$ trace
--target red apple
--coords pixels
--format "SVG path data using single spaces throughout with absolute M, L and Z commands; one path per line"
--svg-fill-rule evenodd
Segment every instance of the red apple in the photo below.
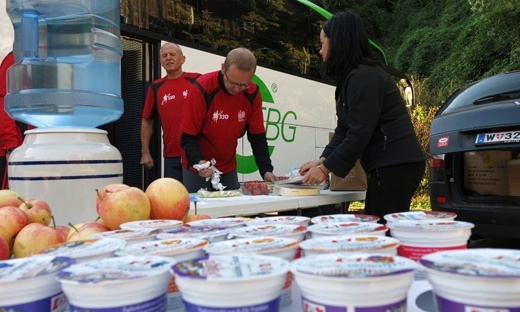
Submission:
M 23 197 L 17 192 L 12 190 L 4 189 L 5 190 L 0 190 L 0 207 L 9 206 L 13 206 L 17 207 L 23 202 L 19 199 Z
M 5 206 L 0 208 L 0 236 L 4 238 L 11 247 L 12 245 L 12 241 L 19 231 L 31 222 L 27 214 L 16 206 Z
M 197 215 L 187 214 L 183 221 L 185 224 L 190 222 L 200 220 L 206 219 L 210 219 L 212 218 L 208 215 L 198 214 Z
M 103 221 L 104 224 L 111 230 L 115 230 L 119 229 L 120 224 L 133 221 L 146 220 L 150 219 L 150 203 L 145 193 L 141 189 L 134 187 L 130 187 L 122 190 L 112 192 L 107 194 L 100 204 L 99 215 Z
M 185 186 L 180 182 L 172 178 L 159 178 L 151 183 L 147 188 L 145 192 L 150 202 L 151 211 L 150 215 L 150 219 L 160 219 L 183 220 L 188 213 L 190 208 L 190 201 L 189 194 Z
M 56 226 L 54 226 L 54 227 L 59 234 L 63 237 L 63 241 L 65 242 L 67 241 L 67 237 L 70 230 L 70 228 L 66 226 L 60 225 Z
M 68 242 L 89 239 L 89 235 L 90 236 L 97 233 L 109 231 L 110 229 L 101 222 L 91 221 L 93 222 L 85 222 L 74 225 L 70 228 L 65 241 Z
M 22 200 L 22 204 L 19 205 L 19 208 L 26 212 L 29 217 L 30 222 L 37 222 L 47 226 L 50 224 L 52 213 L 51 209 L 48 203 L 43 200 L 37 199 L 30 199 L 26 201 Z
M 98 215 L 101 201 L 107 196 L 107 194 L 125 189 L 131 187 L 125 184 L 120 184 L 116 183 L 114 184 L 110 184 L 106 186 L 99 190 L 96 189 L 97 196 L 96 199 L 96 208 Z
M 21 229 L 15 239 L 13 249 L 13 255 L 15 258 L 28 257 L 32 255 L 36 251 L 52 245 L 62 243 L 64 242 L 62 236 L 53 228 L 36 222 L 29 224 L 22 229 Z
M 6 240 L 2 237 L 0 237 L 0 260 L 6 260 L 10 258 L 10 249 L 9 245 Z

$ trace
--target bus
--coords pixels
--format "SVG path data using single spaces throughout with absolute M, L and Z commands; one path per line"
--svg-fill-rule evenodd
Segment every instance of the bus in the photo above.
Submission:
M 187 71 L 205 73 L 218 70 L 228 51 L 237 47 L 246 47 L 254 53 L 259 64 L 253 80 L 260 88 L 263 101 L 263 109 L 267 139 L 275 174 L 279 176 L 286 175 L 307 161 L 318 159 L 329 140 L 329 134 L 335 128 L 336 122 L 334 95 L 335 86 L 321 74 L 319 67 L 321 60 L 319 34 L 324 17 L 298 0 L 277 0 L 273 1 L 245 0 L 121 0 L 121 35 L 124 51 L 121 63 L 122 96 L 125 104 L 125 112 L 118 121 L 101 127 L 108 131 L 111 143 L 120 150 L 123 158 L 124 184 L 145 188 L 152 181 L 162 176 L 162 140 L 160 123 L 156 121 L 151 146 L 151 152 L 156 164 L 152 170 L 143 169 L 140 165 L 140 132 L 141 114 L 149 82 L 166 75 L 159 63 L 159 49 L 164 42 L 174 42 L 181 46 L 186 59 L 183 69 Z M 240 138 L 237 149 L 237 169 L 240 181 L 261 180 L 247 138 Z

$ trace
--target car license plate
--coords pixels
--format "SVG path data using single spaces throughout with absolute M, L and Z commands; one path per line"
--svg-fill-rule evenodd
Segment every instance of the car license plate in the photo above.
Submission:
M 509 132 L 504 132 L 486 133 L 478 134 L 476 138 L 475 145 L 497 144 L 498 143 L 516 143 L 520 142 L 520 131 L 507 131 Z

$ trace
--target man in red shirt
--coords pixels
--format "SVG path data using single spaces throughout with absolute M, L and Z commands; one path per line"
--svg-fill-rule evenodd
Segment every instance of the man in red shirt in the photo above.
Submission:
M 149 145 L 153 130 L 153 122 L 158 117 L 160 118 L 163 134 L 163 138 L 164 148 L 163 152 L 164 160 L 164 176 L 172 178 L 182 182 L 181 151 L 181 147 L 180 143 L 181 137 L 179 126 L 182 114 L 183 105 L 194 80 L 201 74 L 197 73 L 185 73 L 182 69 L 185 59 L 181 47 L 173 43 L 166 43 L 161 47 L 160 54 L 160 63 L 167 73 L 165 77 L 154 81 L 148 89 L 146 100 L 142 115 L 141 136 L 141 151 L 142 155 L 140 163 L 147 168 L 151 169 L 154 165 L 154 161 L 150 154 Z
M 240 188 L 236 167 L 236 150 L 239 138 L 246 133 L 262 177 L 265 181 L 274 182 L 276 178 L 268 151 L 262 108 L 262 101 L 258 86 L 252 82 L 256 69 L 256 59 L 250 51 L 244 48 L 237 48 L 228 53 L 220 71 L 211 72 L 201 76 L 195 81 L 188 97 L 180 128 L 182 132 L 181 142 L 183 155 L 182 160 L 184 184 L 190 193 L 196 192 L 200 189 L 214 190 L 207 179 L 213 175 L 214 171 L 211 167 L 197 171 L 193 165 L 206 163 L 214 159 L 216 169 L 221 172 L 220 182 L 228 191 Z
M 7 71 L 10 66 L 14 64 L 15 61 L 13 52 L 10 52 L 3 60 L 0 67 L 0 158 L 0 177 L 2 180 L 2 189 L 8 189 L 7 170 L 7 162 L 12 151 L 14 149 L 18 147 L 22 144 L 23 140 L 22 132 L 14 119 L 13 119 L 5 112 L 4 99 L 7 93 Z

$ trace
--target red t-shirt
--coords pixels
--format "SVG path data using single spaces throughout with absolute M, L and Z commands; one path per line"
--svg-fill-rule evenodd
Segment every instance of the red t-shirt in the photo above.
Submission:
M 8 68 L 15 63 L 14 55 L 11 51 L 3 60 L 0 67 L 0 156 L 5 156 L 5 150 L 15 148 L 21 145 L 23 141 L 22 133 L 15 120 L 10 117 L 5 111 L 4 99 L 7 92 L 7 77 L 6 77 Z
M 153 83 L 148 89 L 147 95 L 142 115 L 142 117 L 155 120 L 158 114 L 162 124 L 164 148 L 163 157 L 181 157 L 181 149 L 180 142 L 181 134 L 179 127 L 182 115 L 182 111 L 185 100 L 192 85 L 191 81 L 195 80 L 201 74 L 195 73 L 184 73 L 181 77 L 174 79 L 169 79 L 166 77 L 156 80 Z
M 213 157 L 216 161 L 215 167 L 225 174 L 236 169 L 236 150 L 239 138 L 245 133 L 246 125 L 250 134 L 259 134 L 265 132 L 262 108 L 262 100 L 257 85 L 252 82 L 250 87 L 236 95 L 229 95 L 219 83 L 219 76 L 220 70 L 203 75 L 197 79 L 189 94 L 183 116 L 180 128 L 181 132 L 194 136 L 199 136 L 199 147 L 205 159 L 210 161 Z M 184 168 L 188 166 L 185 150 L 182 150 L 182 161 Z M 193 167 L 188 169 L 196 171 Z

